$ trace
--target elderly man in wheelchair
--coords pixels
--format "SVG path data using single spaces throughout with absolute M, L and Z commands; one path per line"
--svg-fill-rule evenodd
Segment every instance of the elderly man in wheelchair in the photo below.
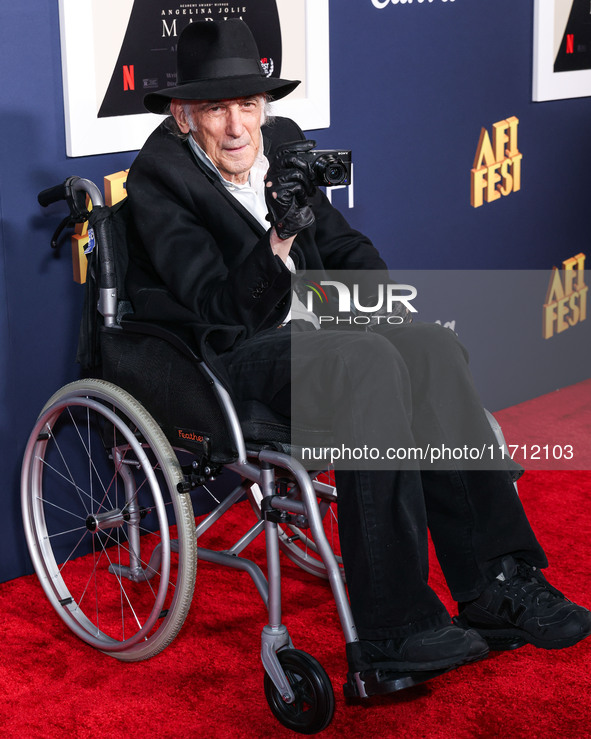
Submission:
M 140 469 L 148 491 L 155 487 L 154 474 L 164 475 L 168 489 L 184 491 L 229 466 L 245 480 L 221 507 L 227 507 L 258 482 L 263 494 L 252 498 L 261 513 L 260 527 L 279 528 L 288 549 L 299 536 L 319 550 L 320 568 L 328 574 L 345 634 L 349 670 L 345 692 L 351 697 L 391 692 L 485 657 L 492 650 L 512 649 L 529 642 L 546 650 L 571 646 L 591 633 L 591 613 L 563 597 L 539 572 L 548 562 L 528 523 L 504 459 L 485 469 L 465 464 L 436 468 L 396 462 L 378 465 L 366 460 L 335 467 L 340 543 L 348 593 L 344 589 L 340 568 L 323 534 L 321 511 L 335 503 L 333 488 L 295 459 L 294 438 L 356 448 L 413 448 L 421 444 L 498 445 L 473 386 L 464 349 L 451 330 L 413 321 L 404 303 L 369 330 L 355 330 L 344 321 L 334 329 L 322 327 L 293 282 L 297 270 L 354 275 L 369 296 L 388 269 L 369 240 L 349 226 L 318 188 L 310 162 L 312 145 L 290 119 L 266 119 L 266 102 L 288 95 L 299 83 L 265 76 L 253 37 L 242 20 L 191 23 L 178 38 L 178 85 L 146 95 L 145 106 L 153 113 L 171 113 L 148 139 L 131 168 L 127 182 L 128 252 L 125 289 L 134 314 L 122 323 L 126 340 L 121 344 L 117 305 L 107 308 L 114 283 L 102 288 L 98 299 L 110 321 L 101 337 L 104 377 L 133 393 L 159 421 L 157 427 L 126 397 L 105 396 L 102 385 L 54 400 L 35 432 L 37 445 L 50 442 L 56 409 L 100 415 L 113 438 L 106 443 L 125 489 L 135 489 L 130 477 Z M 142 583 L 153 572 L 154 607 L 132 640 L 95 638 L 95 645 L 125 659 L 139 659 L 163 648 L 179 629 L 173 625 L 158 637 L 148 636 L 158 618 L 183 620 L 177 596 L 194 574 L 194 562 L 180 558 L 174 596 L 159 593 L 174 567 L 172 553 L 182 545 L 161 535 L 153 552 L 126 564 L 110 562 L 111 573 Z M 306 673 L 280 623 L 276 545 L 269 545 L 269 583 L 237 556 L 247 539 L 228 555 L 200 551 L 200 557 L 249 569 L 269 607 L 269 623 L 262 640 L 271 706 L 280 717 L 296 691 L 285 672 Z M 117 536 L 129 520 L 148 521 L 155 509 L 160 531 L 173 521 L 181 541 L 190 539 L 192 515 L 173 491 L 167 504 L 130 505 L 130 492 L 84 519 L 95 540 Z M 460 614 L 453 620 L 428 584 L 427 529 Z M 170 465 L 166 450 L 173 444 L 194 456 L 189 466 Z M 72 612 L 79 601 L 67 591 L 52 595 L 62 612 Z M 330 720 L 330 705 L 311 728 L 318 731 Z M 76 629 L 93 644 L 92 629 L 76 620 Z M 104 501 L 109 491 L 99 489 L 91 494 Z M 129 541 L 130 560 L 140 544 Z

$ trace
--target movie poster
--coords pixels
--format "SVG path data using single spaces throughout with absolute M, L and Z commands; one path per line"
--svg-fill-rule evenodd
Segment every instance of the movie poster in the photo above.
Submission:
M 258 45 L 263 66 L 269 76 L 303 80 L 302 84 L 289 98 L 274 104 L 275 113 L 294 117 L 303 129 L 328 127 L 329 120 L 328 0 L 243 0 L 235 3 L 205 0 L 60 0 L 60 27 L 61 31 L 67 154 L 75 156 L 139 149 L 149 134 L 158 124 L 158 118 L 145 112 L 142 99 L 147 92 L 174 86 L 176 82 L 176 48 L 178 37 L 186 25 L 195 21 L 220 20 L 239 17 L 249 24 Z
M 554 64 L 554 72 L 560 72 L 591 69 L 591 3 L 587 0 L 570 0 L 567 2 L 557 3 L 555 10 L 555 38 L 558 42 Z M 564 24 L 564 10 L 568 10 L 570 4 L 570 11 Z M 564 32 L 560 32 L 564 25 Z
M 587 0 L 536 0 L 534 12 L 534 31 L 533 100 L 538 101 L 587 96 L 591 95 L 591 2 Z

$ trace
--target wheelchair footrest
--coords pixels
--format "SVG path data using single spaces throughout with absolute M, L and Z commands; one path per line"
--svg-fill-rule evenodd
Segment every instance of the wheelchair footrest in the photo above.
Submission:
M 347 672 L 347 682 L 342 686 L 345 698 L 365 698 L 375 695 L 386 694 L 409 688 L 427 681 L 446 672 L 445 669 L 431 671 L 407 673 L 398 673 L 377 669 L 360 672 Z

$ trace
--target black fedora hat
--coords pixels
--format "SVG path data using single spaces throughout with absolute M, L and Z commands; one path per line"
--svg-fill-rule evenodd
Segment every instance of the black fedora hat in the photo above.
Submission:
M 239 19 L 229 19 L 224 21 L 197 21 L 186 26 L 179 37 L 177 51 L 177 85 L 147 94 L 144 98 L 144 105 L 150 112 L 162 114 L 167 112 L 171 100 L 175 98 L 182 100 L 221 100 L 266 93 L 273 99 L 279 99 L 289 94 L 299 85 L 300 81 L 291 81 L 266 76 L 260 61 L 260 56 L 254 37 L 245 22 Z

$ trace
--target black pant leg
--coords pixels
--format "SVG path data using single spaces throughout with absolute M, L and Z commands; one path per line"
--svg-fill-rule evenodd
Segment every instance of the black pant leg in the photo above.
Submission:
M 502 557 L 511 553 L 538 567 L 547 567 L 547 559 L 530 526 L 508 470 L 503 466 L 500 453 L 496 462 L 478 464 L 472 469 L 462 468 L 461 463 L 454 463 L 452 470 L 424 469 L 421 474 L 429 526 L 439 560 L 454 598 L 459 601 L 474 598 L 485 588 Z M 453 332 L 434 324 L 412 324 L 387 332 L 387 337 L 400 351 L 408 368 L 413 388 L 413 434 L 418 443 L 444 444 L 451 448 L 463 448 L 465 444 L 475 448 L 497 448 L 497 442 L 481 404 L 469 369 L 467 353 Z

